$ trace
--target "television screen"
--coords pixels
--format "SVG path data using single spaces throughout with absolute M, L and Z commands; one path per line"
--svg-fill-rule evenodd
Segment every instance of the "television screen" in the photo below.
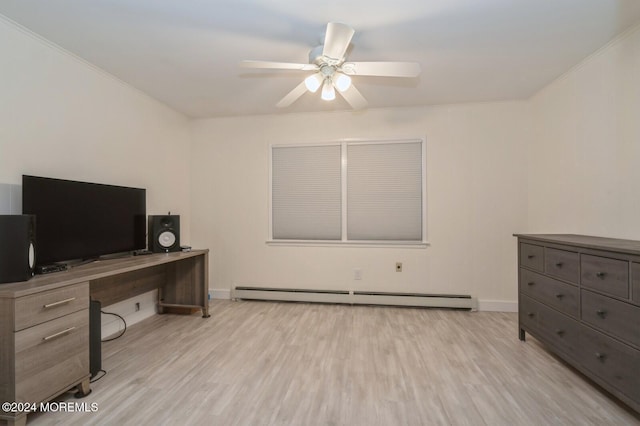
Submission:
M 102 255 L 138 250 L 146 248 L 146 190 L 144 189 L 23 175 L 22 188 L 23 214 L 32 214 L 36 216 L 36 265 L 44 265 L 71 260 L 96 258 Z

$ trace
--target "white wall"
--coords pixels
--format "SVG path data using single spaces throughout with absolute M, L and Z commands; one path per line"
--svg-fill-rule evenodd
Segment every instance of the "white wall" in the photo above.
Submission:
M 175 213 L 181 215 L 181 240 L 188 243 L 190 232 L 189 170 L 190 132 L 187 118 L 97 69 L 5 21 L 0 16 L 0 214 L 21 213 L 21 175 L 26 174 L 147 188 L 147 210 L 149 214 Z M 136 302 L 141 303 L 141 311 L 152 314 L 155 305 L 146 294 L 107 309 L 129 317 L 130 323 L 140 320 L 140 312 L 133 314 Z M 115 330 L 105 329 L 105 335 Z
M 26 174 L 147 188 L 147 209 L 149 214 L 173 213 L 182 215 L 184 240 L 189 240 L 190 220 L 189 192 L 184 189 L 190 186 L 189 165 L 190 136 L 188 119 L 118 80 L 0 18 L 0 182 L 3 186 L 2 195 L 21 183 L 21 175 Z
M 529 175 L 529 232 L 576 233 L 632 239 L 640 239 L 640 25 L 599 51 L 570 72 L 537 94 L 531 101 L 535 132 L 530 148 Z
M 526 146 L 529 133 L 528 106 L 526 101 L 467 105 L 380 110 L 362 112 L 320 113 L 197 120 L 193 122 L 192 181 L 193 244 L 212 249 L 210 287 L 225 291 L 236 285 L 252 285 L 308 288 L 473 294 L 483 302 L 500 301 L 512 302 L 516 300 L 516 245 L 512 233 L 522 231 L 526 224 Z M 275 247 L 264 244 L 268 237 L 268 202 L 269 144 L 279 143 L 328 141 L 346 138 L 400 138 L 427 137 L 428 240 L 431 244 L 427 249 L 312 247 Z M 353 268 L 362 268 L 363 278 L 360 282 L 353 279 Z M 403 261 L 403 273 L 395 272 L 395 261 Z

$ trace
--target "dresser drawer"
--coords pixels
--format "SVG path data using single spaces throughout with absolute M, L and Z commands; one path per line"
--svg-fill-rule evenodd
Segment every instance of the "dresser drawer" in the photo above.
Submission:
M 579 345 L 579 322 L 526 296 L 521 295 L 520 301 L 521 305 L 519 309 L 520 323 L 532 330 L 534 335 L 546 343 L 552 345 L 557 349 L 576 358 Z
M 62 392 L 80 381 L 89 374 L 89 312 L 87 308 L 33 327 L 15 333 L 15 389 L 17 402 L 31 402 L 45 400 Z
M 629 265 L 627 261 L 613 259 L 597 256 L 583 254 L 581 257 L 581 285 L 584 287 L 595 289 L 612 295 L 625 298 L 629 298 Z
M 520 295 L 518 311 L 519 313 L 519 320 L 521 324 L 528 327 L 533 329 L 537 329 L 538 325 L 539 307 L 540 304 L 535 302 L 534 300 L 524 295 Z
M 640 304 L 640 263 L 631 263 L 632 283 L 632 300 L 635 302 Z
M 87 309 L 89 305 L 89 282 L 72 285 L 19 298 L 15 301 L 15 331 L 18 331 L 82 309 Z
M 579 292 L 578 288 L 571 285 L 522 268 L 520 270 L 520 291 L 525 294 L 552 307 L 572 316 L 578 318 L 579 314 Z
M 582 312 L 581 316 L 583 321 L 603 331 L 640 348 L 640 307 L 606 297 L 586 290 L 582 290 Z
M 570 355 L 575 358 L 579 350 L 579 334 L 580 326 L 579 322 L 563 314 L 541 304 L 538 310 L 538 330 L 541 338 L 565 353 Z
M 580 343 L 582 350 L 580 357 L 582 365 L 625 395 L 634 401 L 640 401 L 640 358 L 640 351 L 634 349 L 583 325 L 580 331 Z
M 520 265 L 529 268 L 542 272 L 544 265 L 544 259 L 543 255 L 544 251 L 543 247 L 535 245 L 524 243 L 520 243 Z
M 545 266 L 545 273 L 552 276 L 577 284 L 579 277 L 579 253 L 562 250 L 550 248 L 546 247 L 545 250 L 544 260 Z

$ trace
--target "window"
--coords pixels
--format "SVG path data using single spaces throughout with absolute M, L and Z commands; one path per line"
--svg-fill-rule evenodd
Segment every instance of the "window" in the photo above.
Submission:
M 423 140 L 403 140 L 399 141 L 368 141 L 331 143 L 320 145 L 279 145 L 271 147 L 271 242 L 286 242 L 376 244 L 424 244 L 426 240 L 425 229 L 425 144 Z

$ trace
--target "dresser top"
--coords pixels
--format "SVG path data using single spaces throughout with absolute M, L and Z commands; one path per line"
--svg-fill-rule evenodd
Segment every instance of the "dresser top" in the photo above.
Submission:
M 640 255 L 640 241 L 583 235 L 571 234 L 514 234 L 514 236 L 524 239 L 549 243 L 561 244 L 574 246 L 591 249 L 603 250 L 636 255 Z

